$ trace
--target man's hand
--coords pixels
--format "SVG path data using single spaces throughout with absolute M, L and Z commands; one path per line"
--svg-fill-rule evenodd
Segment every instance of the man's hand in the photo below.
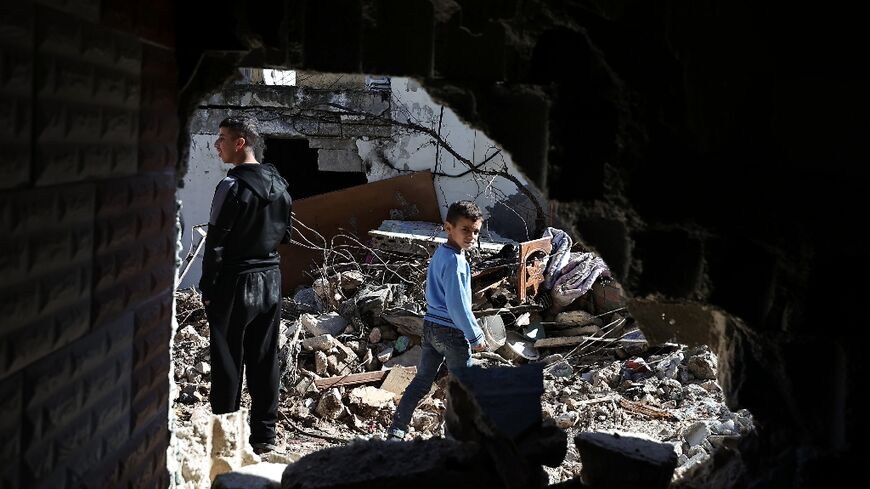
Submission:
M 486 340 L 482 340 L 480 344 L 477 345 L 472 347 L 472 352 L 482 352 L 487 350 L 487 345 Z

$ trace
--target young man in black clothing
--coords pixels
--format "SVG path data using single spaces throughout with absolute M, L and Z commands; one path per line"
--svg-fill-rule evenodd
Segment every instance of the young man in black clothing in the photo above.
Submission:
M 281 300 L 281 278 L 277 245 L 288 241 L 292 230 L 290 218 L 291 201 L 286 182 L 274 166 L 257 162 L 255 150 L 261 139 L 252 120 L 230 117 L 221 122 L 215 146 L 222 161 L 234 166 L 217 186 L 213 200 L 204 252 L 202 277 L 199 284 L 210 327 L 211 386 L 210 401 L 213 413 L 220 414 L 236 411 L 240 408 L 243 369 L 251 398 L 250 424 L 251 428 L 250 442 L 256 454 L 275 450 L 275 429 L 279 389 L 279 375 L 277 354 Z

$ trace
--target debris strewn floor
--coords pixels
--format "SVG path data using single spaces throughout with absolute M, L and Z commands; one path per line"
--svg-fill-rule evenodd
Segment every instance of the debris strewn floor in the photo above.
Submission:
M 672 445 L 678 460 L 674 478 L 678 479 L 729 440 L 754 430 L 750 413 L 728 411 L 716 379 L 717 359 L 707 346 L 691 348 L 671 343 L 651 345 L 627 310 L 622 288 L 596 253 L 576 249 L 569 235 L 550 227 L 541 239 L 520 243 L 489 235 L 467 252 L 472 270 L 472 308 L 487 339 L 488 351 L 474 354 L 474 363 L 484 367 L 540 363 L 544 365 L 544 392 L 541 401 L 544 420 L 566 430 L 570 439 L 583 432 L 626 432 Z M 322 254 L 324 261 L 309 271 L 310 285 L 297 288 L 283 303 L 280 335 L 281 389 L 277 443 L 294 457 L 361 438 L 382 437 L 419 360 L 425 303 L 424 284 L 428 258 L 442 237 L 437 224 L 385 221 L 366 244 L 347 234 L 328 240 L 299 222 L 300 238 Z M 178 329 L 174 342 L 175 411 L 181 487 L 209 487 L 184 467 L 195 465 L 190 458 L 201 438 L 189 425 L 207 414 L 209 384 L 208 325 L 198 294 L 182 290 L 176 294 Z M 444 435 L 446 371 L 442 371 L 433 389 L 413 415 L 410 434 L 425 439 Z M 572 479 L 583 465 L 573 443 L 560 467 L 546 468 L 551 483 Z M 249 400 L 245 391 L 242 403 L 247 408 Z
M 715 378 L 717 357 L 705 347 L 690 349 L 677 345 L 667 345 L 628 356 L 624 347 L 602 346 L 592 343 L 564 347 L 539 360 L 547 363 L 542 408 L 545 417 L 569 432 L 569 439 L 581 431 L 617 431 L 646 434 L 650 438 L 673 445 L 678 457 L 677 479 L 689 468 L 707 459 L 712 451 L 729 438 L 741 436 L 754 428 L 749 412 L 729 412 Z M 342 364 L 353 352 L 359 365 L 375 343 L 370 340 L 392 341 L 381 339 L 341 333 L 319 346 L 312 340 L 323 338 L 306 331 L 299 317 L 297 304 L 288 299 L 282 330 L 284 371 L 277 441 L 287 452 L 302 455 L 358 438 L 379 437 L 389 425 L 402 379 L 390 383 L 400 386 L 391 390 L 383 389 L 384 378 L 375 382 L 318 389 L 315 382 L 342 373 Z M 177 397 L 173 402 L 180 457 L 197 453 L 198 438 L 191 419 L 209 410 L 208 327 L 197 293 L 181 290 L 176 297 L 179 328 L 173 347 Z M 442 435 L 446 377 L 442 377 L 413 416 L 411 436 L 426 438 Z M 576 447 L 572 443 L 560 468 L 546 468 L 552 483 L 572 478 L 580 472 L 581 464 Z M 177 487 L 210 487 L 189 470 L 176 477 Z M 486 365 L 504 365 L 509 362 L 493 354 L 477 354 L 474 362 Z M 314 345 L 311 350 L 301 346 L 305 340 Z M 318 361 L 320 352 L 327 361 Z M 243 405 L 249 402 L 245 391 Z

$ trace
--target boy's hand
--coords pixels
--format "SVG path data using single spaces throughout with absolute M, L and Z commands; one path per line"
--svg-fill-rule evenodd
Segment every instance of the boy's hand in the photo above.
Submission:
M 477 345 L 472 347 L 472 352 L 482 352 L 487 350 L 487 345 L 486 340 L 482 340 L 480 344 Z

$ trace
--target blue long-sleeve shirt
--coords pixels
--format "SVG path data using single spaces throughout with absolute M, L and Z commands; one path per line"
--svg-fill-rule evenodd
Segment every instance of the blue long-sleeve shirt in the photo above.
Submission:
M 448 244 L 443 244 L 437 248 L 430 262 L 427 274 L 426 290 L 427 310 L 424 319 L 444 326 L 453 327 L 461 330 L 471 346 L 476 346 L 484 341 L 484 335 L 471 310 L 471 271 L 462 251 Z

